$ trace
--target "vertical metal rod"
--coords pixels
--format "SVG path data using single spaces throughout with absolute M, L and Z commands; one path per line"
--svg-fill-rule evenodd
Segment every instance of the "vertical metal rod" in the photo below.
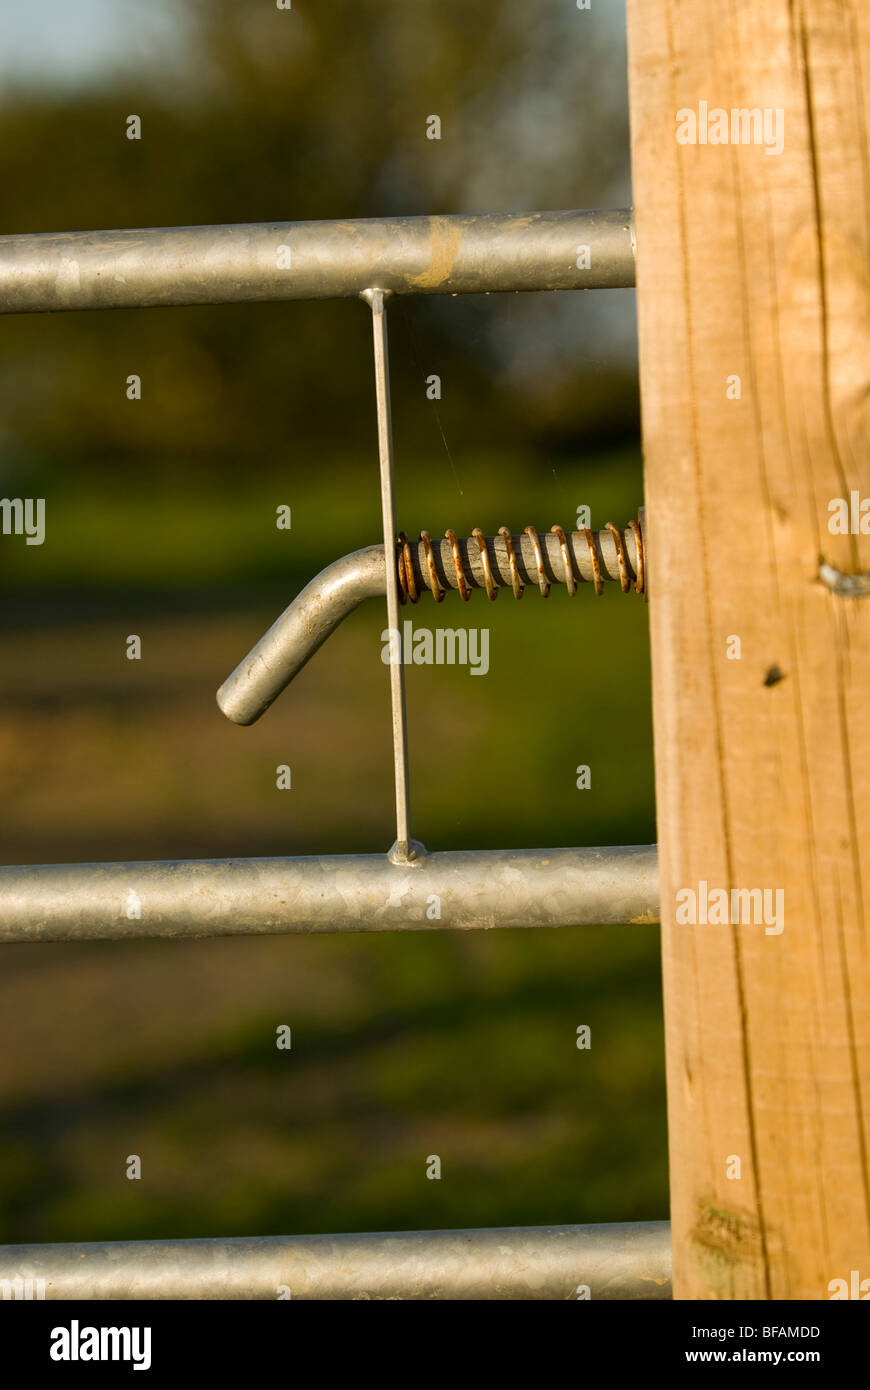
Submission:
M 370 305 L 372 313 L 379 458 L 386 580 L 386 599 L 388 626 L 392 633 L 400 632 L 398 580 L 396 565 L 392 561 L 395 551 L 396 523 L 393 489 L 393 454 L 385 291 L 373 288 L 364 292 L 363 297 Z M 412 858 L 408 808 L 409 787 L 404 667 L 401 660 L 389 662 L 390 676 L 396 809 L 396 843 L 391 856 L 402 863 Z

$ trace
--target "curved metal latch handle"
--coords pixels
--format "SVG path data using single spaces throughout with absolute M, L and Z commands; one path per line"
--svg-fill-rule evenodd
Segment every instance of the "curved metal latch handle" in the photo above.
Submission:
M 367 598 L 383 596 L 386 586 L 383 545 L 374 545 L 346 555 L 327 567 L 303 589 L 216 692 L 218 706 L 229 719 L 240 725 L 251 725 L 261 716 L 348 614 Z
M 432 542 L 425 531 L 417 543 L 400 537 L 395 556 L 402 596 L 416 603 L 426 589 L 439 601 L 451 588 L 468 600 L 472 588 L 484 589 L 492 600 L 501 588 L 509 588 L 520 598 L 526 587 L 535 587 L 546 597 L 552 584 L 565 584 L 572 595 L 580 584 L 592 584 L 599 595 L 606 581 L 618 582 L 621 590 L 646 594 L 648 579 L 641 522 L 632 521 L 622 530 L 611 524 L 596 533 L 584 527 L 567 535 L 557 526 L 547 533 L 537 533 L 531 526 L 515 537 L 504 527 L 496 537 L 485 537 L 476 529 L 471 538 L 459 539 L 450 531 L 444 540 Z M 220 687 L 216 701 L 224 714 L 239 725 L 250 725 L 261 716 L 348 614 L 366 599 L 385 595 L 386 579 L 383 545 L 373 545 L 346 555 L 324 569 L 299 594 Z

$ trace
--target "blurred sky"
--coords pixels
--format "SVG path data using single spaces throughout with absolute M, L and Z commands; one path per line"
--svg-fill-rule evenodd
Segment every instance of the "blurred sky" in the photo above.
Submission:
M 161 62 L 170 59 L 184 37 L 184 4 L 163 0 L 69 0 L 5 0 L 0 10 L 0 76 L 4 82 L 77 86 L 97 81 L 119 64 L 129 60 L 132 49 L 140 60 Z
M 595 0 L 592 10 L 579 11 L 574 0 L 500 0 L 492 7 L 499 23 L 518 37 L 522 60 L 501 73 L 480 53 L 480 94 L 471 93 L 458 148 L 438 151 L 446 177 L 461 164 L 461 175 L 440 198 L 436 175 L 424 208 L 412 202 L 421 177 L 416 152 L 385 151 L 381 183 L 373 189 L 378 212 L 476 212 L 594 206 L 626 207 L 631 201 L 628 143 L 624 0 Z M 171 108 L 212 99 L 221 82 L 198 39 L 206 0 L 5 0 L 0 5 L 0 102 L 14 110 L 17 95 L 35 87 L 72 99 L 90 89 L 144 76 L 154 79 L 159 100 Z M 498 369 L 521 388 L 529 378 L 559 380 L 576 368 L 578 317 L 575 295 L 534 297 L 519 310 L 526 331 L 506 333 L 497 310 L 489 340 Z M 582 330 L 585 343 L 596 345 L 598 358 L 632 371 L 636 362 L 635 296 L 618 290 L 583 297 Z M 232 11 L 238 42 L 262 62 L 274 31 L 274 0 L 241 0 Z M 402 39 L 412 73 L 419 49 L 426 47 L 429 6 L 418 0 L 404 0 Z M 298 32 L 302 55 L 318 0 L 293 0 L 293 8 L 279 19 Z M 447 0 L 438 10 L 439 24 L 463 32 L 463 0 Z M 293 218 L 276 180 L 274 207 L 266 216 Z M 198 222 L 192 193 L 177 220 Z M 2 231 L 26 232 L 32 228 L 5 220 Z M 300 119 L 289 104 L 284 120 L 291 130 Z M 372 23 L 364 4 L 357 19 L 361 29 Z M 609 159 L 603 152 L 624 147 L 624 158 Z M 361 35 L 351 28 L 347 44 L 357 46 Z M 339 215 L 360 215 L 350 204 Z
M 184 0 L 69 0 L 5 0 L 0 10 L 0 77 L 5 81 L 78 85 L 96 81 L 135 54 L 138 61 L 163 64 L 183 56 L 190 32 Z M 506 8 L 513 8 L 520 19 L 533 16 L 532 32 L 556 25 L 564 30 L 567 39 L 576 23 L 607 28 L 609 39 L 624 45 L 625 11 L 623 0 L 595 0 L 594 8 L 578 14 L 574 0 L 524 0 L 507 0 Z M 320 0 L 294 0 L 293 20 L 304 20 L 305 9 Z M 264 7 L 273 0 L 258 0 Z M 415 0 L 407 0 L 410 9 Z

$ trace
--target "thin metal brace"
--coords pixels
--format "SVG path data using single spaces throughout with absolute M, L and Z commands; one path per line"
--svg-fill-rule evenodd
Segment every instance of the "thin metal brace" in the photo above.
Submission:
M 381 500 L 385 555 L 392 546 L 396 532 L 396 521 L 393 482 L 393 453 L 386 304 L 389 291 L 371 287 L 361 297 L 370 305 L 372 316 Z M 401 661 L 391 660 L 389 664 L 391 700 L 396 815 L 396 841 L 388 856 L 394 863 L 413 863 L 418 857 L 420 847 L 411 840 L 409 824 L 409 782 L 404 667 Z M 386 602 L 389 633 L 398 633 L 400 600 L 397 568 L 390 564 L 386 569 Z

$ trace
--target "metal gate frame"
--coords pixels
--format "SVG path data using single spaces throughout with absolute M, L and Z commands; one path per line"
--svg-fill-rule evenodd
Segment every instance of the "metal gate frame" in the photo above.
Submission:
M 385 593 L 393 614 L 402 572 L 388 562 L 394 541 L 385 308 L 390 296 L 616 288 L 634 286 L 634 230 L 630 210 L 599 210 L 146 229 L 0 237 L 0 313 L 362 297 L 373 311 L 385 541 L 367 560 L 370 592 Z M 652 923 L 659 921 L 656 847 L 428 853 L 410 837 L 407 821 L 403 690 L 397 673 L 393 687 L 398 839 L 388 855 L 15 867 L 0 868 L 0 942 L 306 932 Z M 0 1292 L 3 1298 L 579 1298 L 670 1298 L 669 1224 L 655 1222 L 606 1226 L 4 1247 L 0 1252 Z M 441 566 L 442 583 L 487 585 L 518 581 L 517 564 L 544 583 L 622 577 L 646 589 L 641 536 L 613 532 L 588 538 L 591 572 L 563 535 L 542 548 L 539 537 L 478 540 L 480 555 L 451 543 L 458 582 Z M 284 671 L 265 703 L 252 677 L 263 642 L 223 687 L 220 700 L 230 717 L 250 723 L 298 670 Z M 264 640 L 296 641 L 304 592 Z M 432 891 L 442 898 L 442 919 L 431 923 L 423 909 Z M 122 907 L 131 890 L 143 906 L 132 921 Z M 306 659 L 316 647 L 308 622 Z

